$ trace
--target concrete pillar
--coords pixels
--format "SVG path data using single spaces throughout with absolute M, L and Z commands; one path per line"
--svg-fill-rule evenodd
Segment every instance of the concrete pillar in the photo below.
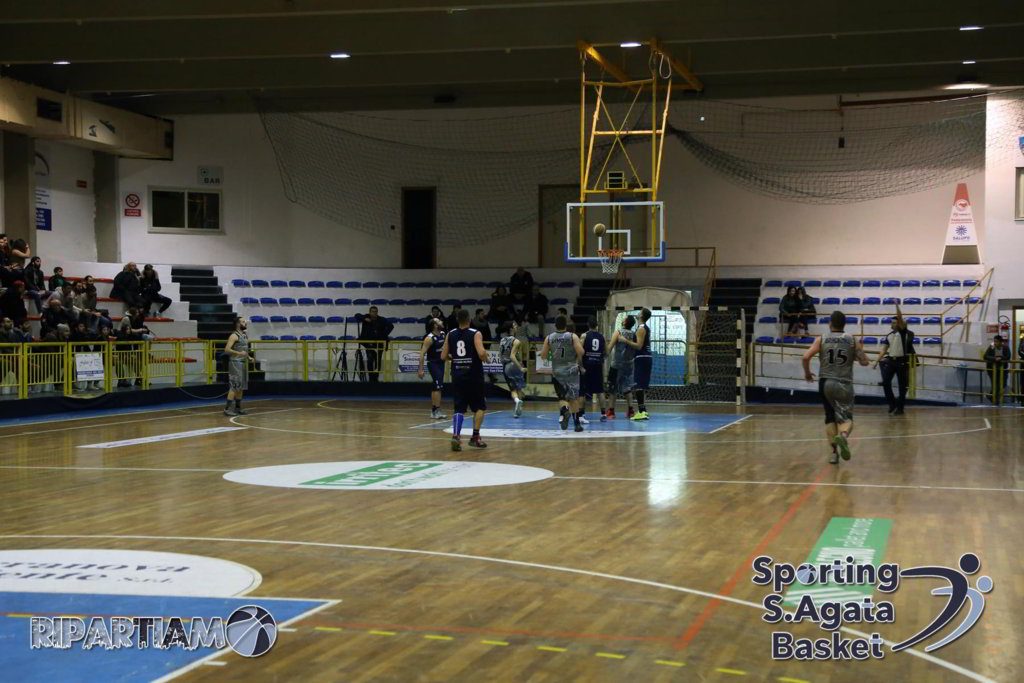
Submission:
M 97 151 L 94 154 L 94 177 L 95 213 L 94 226 L 98 262 L 120 263 L 119 241 L 119 227 L 118 214 L 119 208 L 117 182 L 117 156 Z
M 11 239 L 22 238 L 28 242 L 34 253 L 36 248 L 35 209 L 35 147 L 33 138 L 5 131 L 3 135 L 3 230 Z

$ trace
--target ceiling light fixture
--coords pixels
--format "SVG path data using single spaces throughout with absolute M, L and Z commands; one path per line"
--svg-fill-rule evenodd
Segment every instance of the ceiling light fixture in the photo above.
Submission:
M 964 82 L 960 83 L 952 84 L 941 87 L 945 90 L 964 90 L 987 89 L 991 87 L 991 85 L 987 83 L 973 82 Z
M 959 31 L 973 31 L 982 30 L 983 26 L 973 25 L 960 26 Z
M 53 61 L 53 65 L 70 65 L 70 61 L 64 60 Z
M 620 43 L 620 48 L 633 48 L 640 47 L 643 43 L 633 41 L 626 42 Z
M 974 60 L 966 60 L 962 61 L 963 66 L 964 65 L 971 65 L 976 64 L 976 61 Z
M 351 56 L 349 53 L 341 52 L 331 53 L 330 56 L 331 59 L 347 59 Z

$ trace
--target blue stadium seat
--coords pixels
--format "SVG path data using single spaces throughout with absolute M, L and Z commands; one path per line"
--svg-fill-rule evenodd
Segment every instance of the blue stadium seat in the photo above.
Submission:
M 948 297 L 943 300 L 946 305 L 955 305 L 963 303 L 963 297 Z
M 380 285 L 381 288 L 386 288 L 393 289 L 398 287 L 397 282 L 388 281 L 386 282 L 382 282 Z
M 323 324 L 327 321 L 324 316 L 316 315 L 314 316 L 309 316 L 308 322 L 312 324 Z
M 838 297 L 826 297 L 822 300 L 824 305 L 839 305 L 841 301 Z
M 276 341 L 280 338 L 274 335 L 261 335 L 260 339 L 264 341 Z
M 762 300 L 762 304 L 769 304 L 778 305 L 780 302 L 780 297 L 767 297 Z
M 462 281 L 457 281 L 450 283 L 450 288 L 468 288 L 469 286 L 468 282 Z
M 770 336 L 758 336 L 755 341 L 762 344 L 769 343 L 774 343 L 774 337 Z
M 422 282 L 418 282 L 413 285 L 417 288 L 433 288 L 435 283 L 431 282 L 424 282 L 420 281 Z
M 929 287 L 929 288 L 942 286 L 940 280 L 936 279 L 927 279 L 922 281 L 921 286 L 924 287 Z
M 315 300 L 316 305 L 325 306 L 334 305 L 334 300 L 328 297 L 322 297 Z
M 252 287 L 269 287 L 269 283 L 264 280 L 255 279 L 257 280 L 252 280 Z
M 474 281 L 470 282 L 466 285 L 470 288 L 486 288 L 486 283 L 482 281 Z
M 259 299 L 254 297 L 242 297 L 239 302 L 244 305 L 259 305 Z
M 876 325 L 880 323 L 879 317 L 875 316 L 866 316 L 862 318 L 865 325 Z
M 390 305 L 395 306 L 403 306 L 407 305 L 407 304 L 406 300 L 402 299 L 393 299 L 390 301 Z
M 922 319 L 922 324 L 927 325 L 937 325 L 941 323 L 941 318 L 938 316 L 927 316 Z
M 783 336 L 779 343 L 792 344 L 797 343 L 797 338 L 793 336 Z
M 914 305 L 921 305 L 922 301 L 920 297 L 907 297 L 903 299 L 903 305 L 907 306 Z
M 864 287 L 869 287 L 876 288 L 881 287 L 881 280 L 865 280 L 862 285 Z
M 877 345 L 879 342 L 878 338 L 874 336 L 865 336 L 862 340 L 865 345 Z
M 488 298 L 483 298 L 476 301 L 476 305 L 481 306 L 489 306 L 490 304 L 490 299 Z
M 861 280 L 846 280 L 841 284 L 845 288 L 851 288 L 849 287 L 857 288 L 861 287 Z
M 367 281 L 362 284 L 362 288 L 380 288 L 380 282 L 374 281 Z
M 325 288 L 325 282 L 317 280 L 307 282 L 307 286 L 310 288 Z
M 918 325 L 922 322 L 920 317 L 916 316 L 909 316 L 905 318 L 907 325 Z
M 301 306 L 311 306 L 315 305 L 315 300 L 312 298 L 304 297 L 297 300 L 297 304 Z
M 281 341 L 296 341 L 298 340 L 296 336 L 294 335 L 282 335 L 280 338 Z
M 461 302 L 461 305 L 465 308 L 475 308 L 478 304 L 478 300 L 474 298 L 475 299 L 466 299 Z M 486 299 L 484 305 L 489 305 L 490 300 Z
M 557 282 L 553 281 L 547 281 L 539 283 L 539 287 L 543 290 L 544 289 L 552 289 L 557 287 Z M 482 286 L 487 286 L 487 283 L 483 283 Z
M 970 304 L 978 304 L 982 302 L 984 298 L 975 296 L 971 296 L 967 298 L 967 303 Z
M 346 335 L 338 338 L 340 340 L 346 341 L 355 340 L 355 336 L 351 335 Z
M 261 297 L 259 301 L 260 305 L 277 305 L 279 301 L 275 298 L 271 297 Z
M 363 284 L 359 281 L 346 281 L 343 286 L 347 289 L 361 288 Z
M 270 286 L 276 288 L 283 288 L 288 286 L 287 282 L 283 280 L 270 280 Z
M 565 306 L 569 304 L 569 299 L 565 298 L 557 298 L 550 301 L 550 305 L 561 306 Z
M 816 306 L 820 304 L 822 300 L 818 297 L 811 297 L 812 303 Z
M 433 284 L 434 289 L 435 288 L 448 288 L 450 287 L 450 283 L 445 281 L 438 281 Z
M 233 286 L 238 287 L 250 287 L 251 285 L 250 281 L 243 279 L 233 279 L 231 282 Z
M 389 305 L 390 300 L 385 298 L 376 298 L 371 300 L 371 305 L 380 306 Z
M 278 300 L 280 305 L 296 305 L 296 299 L 291 297 L 282 297 Z
M 442 301 L 442 305 L 447 306 L 452 306 L 462 304 L 462 301 L 458 299 L 445 299 Z M 491 300 L 487 299 L 488 303 Z
M 758 323 L 771 324 L 778 324 L 778 319 L 774 316 L 765 316 L 758 319 Z
M 887 288 L 891 288 L 900 287 L 901 284 L 899 280 L 889 279 L 883 281 L 882 286 Z
M 327 288 L 340 289 L 344 288 L 344 283 L 340 281 L 329 281 L 325 284 Z
M 806 280 L 802 285 L 806 288 L 817 287 L 822 287 L 822 282 L 819 280 Z
M 558 283 L 557 288 L 574 288 L 577 286 L 575 282 L 565 281 Z
M 803 336 L 799 338 L 798 343 L 803 344 L 812 344 L 815 338 L 811 336 Z
M 346 298 L 338 298 L 334 300 L 334 305 L 345 306 L 352 305 L 352 299 Z
M 403 317 L 399 319 L 399 323 L 404 324 L 414 324 L 422 321 L 418 318 L 414 317 Z
M 947 316 L 944 320 L 945 325 L 953 325 L 961 323 L 964 319 L 960 316 Z
M 494 289 L 500 286 L 508 286 L 508 282 L 498 281 L 490 281 L 485 285 L 489 288 Z M 560 286 L 560 283 L 556 283 L 552 286 L 556 287 Z
M 846 322 L 852 324 L 854 324 L 859 322 L 859 317 L 854 315 L 847 315 L 846 318 Z
M 363 319 L 363 314 L 353 315 L 346 317 L 346 321 L 350 323 L 357 323 L 355 324 L 361 323 Z
M 783 286 L 787 288 L 790 287 L 798 287 L 802 286 L 802 282 L 799 280 L 788 280 L 783 283 Z
M 288 321 L 287 317 L 282 315 L 274 315 L 270 317 L 270 322 L 277 324 L 283 323 L 287 323 Z
M 942 283 L 942 287 L 953 287 L 957 288 L 961 287 L 961 281 L 956 279 L 945 279 Z
M 334 341 L 338 338 L 334 335 L 321 335 L 319 338 L 320 341 Z
M 979 281 L 976 279 L 965 279 L 961 282 L 963 287 L 974 287 L 978 285 Z
M 252 323 L 265 323 L 270 322 L 266 316 L 257 315 L 249 317 Z
M 922 340 L 924 344 L 929 345 L 941 344 L 942 342 L 941 337 L 926 337 Z
M 423 306 L 425 302 L 421 299 L 410 299 L 406 301 L 406 305 L 411 306 Z
M 881 305 L 881 299 L 878 297 L 865 297 L 862 301 L 862 305 L 870 305 L 872 306 L 877 305 Z
M 881 318 L 880 322 L 884 325 L 891 325 L 892 321 L 893 321 L 893 317 L 889 316 L 886 316 Z
M 923 305 L 941 305 L 943 300 L 939 297 L 925 297 L 923 300 Z
M 341 324 L 345 322 L 345 318 L 341 316 L 331 316 L 327 318 L 327 323 L 332 324 Z
M 303 280 L 290 280 L 287 285 L 292 288 L 306 288 L 306 282 Z
M 770 288 L 776 288 L 784 286 L 781 280 L 770 280 L 766 282 L 764 286 Z
M 823 316 L 818 318 L 818 324 L 829 324 L 830 322 L 830 317 L 826 316 Z
M 429 306 L 440 306 L 442 303 L 441 299 L 424 299 L 424 305 Z
M 289 317 L 289 323 L 307 323 L 307 318 L 303 315 L 293 315 Z
M 840 280 L 825 280 L 822 286 L 828 288 L 839 288 L 842 284 Z
M 370 305 L 370 300 L 365 298 L 361 298 L 353 300 L 352 304 L 356 306 L 366 306 Z
M 900 305 L 902 300 L 898 297 L 887 297 L 882 300 L 883 305 L 891 306 L 892 305 Z
M 415 288 L 417 285 L 417 283 L 410 281 L 403 281 L 398 283 L 398 288 Z
M 920 287 L 922 283 L 918 280 L 904 280 L 901 284 L 902 287 Z
M 306 341 L 314 341 L 316 340 L 316 336 L 307 334 L 308 335 L 302 335 L 299 340 Z

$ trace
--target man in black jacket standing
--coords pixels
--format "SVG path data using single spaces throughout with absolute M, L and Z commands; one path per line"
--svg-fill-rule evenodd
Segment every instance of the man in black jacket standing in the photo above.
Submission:
M 986 364 L 986 368 L 990 378 L 992 389 L 991 401 L 995 404 L 1002 404 L 1007 371 L 1011 355 L 1009 346 L 1005 344 L 1002 335 L 995 335 L 991 344 L 986 350 L 983 357 Z
M 367 315 L 363 317 L 359 338 L 366 352 L 368 380 L 372 382 L 379 381 L 383 357 L 389 337 L 394 327 L 392 323 L 378 315 L 378 310 L 377 306 L 371 306 Z
M 894 416 L 903 415 L 908 387 L 911 356 L 915 354 L 913 343 L 915 334 L 908 329 L 901 313 L 897 309 L 897 313 L 892 322 L 892 330 L 884 339 L 882 352 L 875 364 L 875 368 L 881 366 L 883 390 L 889 406 L 889 414 Z M 892 381 L 895 376 L 898 386 L 898 398 L 893 394 Z

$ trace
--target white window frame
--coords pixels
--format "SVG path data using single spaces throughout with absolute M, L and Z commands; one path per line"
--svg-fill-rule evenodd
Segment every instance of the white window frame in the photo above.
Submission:
M 1024 167 L 1016 167 L 1015 199 L 1015 221 L 1024 221 Z
M 224 235 L 224 196 L 222 188 L 196 187 L 147 186 L 147 198 L 149 202 L 148 219 L 148 232 L 158 234 L 199 235 Z M 183 199 L 186 203 L 185 214 L 187 221 L 187 194 L 191 192 L 195 193 L 214 194 L 219 195 L 219 228 L 215 230 L 195 228 L 181 228 L 159 227 L 153 224 L 154 214 L 153 191 L 179 192 L 183 193 Z

